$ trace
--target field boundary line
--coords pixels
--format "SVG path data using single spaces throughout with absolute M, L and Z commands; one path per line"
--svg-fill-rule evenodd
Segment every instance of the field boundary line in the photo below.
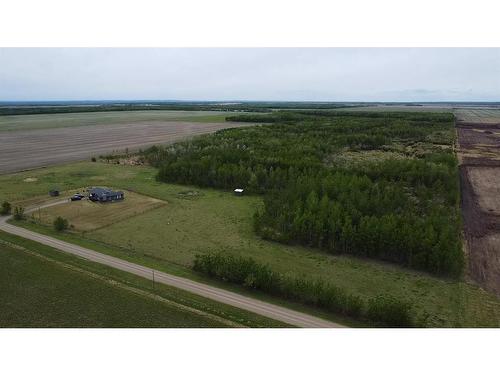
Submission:
M 75 265 L 60 261 L 54 259 L 16 244 L 0 239 L 0 242 L 8 246 L 24 252 L 30 255 L 72 271 L 77 272 L 103 282 L 114 287 L 126 290 L 140 296 L 159 301 L 165 304 L 211 319 L 235 328 L 248 328 L 248 326 L 236 322 L 211 313 L 188 306 L 151 292 L 135 287 L 128 285 L 125 283 L 84 269 Z

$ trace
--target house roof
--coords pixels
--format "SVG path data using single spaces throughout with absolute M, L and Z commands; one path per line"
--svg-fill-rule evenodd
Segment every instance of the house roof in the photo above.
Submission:
M 89 189 L 90 194 L 94 194 L 102 196 L 115 195 L 119 194 L 123 194 L 123 192 L 121 191 L 113 191 L 110 189 L 98 187 L 94 187 L 94 188 Z

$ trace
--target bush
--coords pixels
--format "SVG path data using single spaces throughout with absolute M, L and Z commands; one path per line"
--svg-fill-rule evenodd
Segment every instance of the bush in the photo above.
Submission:
M 269 266 L 260 264 L 251 258 L 237 257 L 221 252 L 208 254 L 197 255 L 192 268 L 196 271 L 218 279 L 235 283 L 249 288 L 258 290 L 290 300 L 313 306 L 322 308 L 328 311 L 353 318 L 360 318 L 376 323 L 396 327 L 410 327 L 414 326 L 409 304 L 398 300 L 392 297 L 382 296 L 370 300 L 367 307 L 363 299 L 347 292 L 320 279 L 303 279 L 280 274 L 272 270 Z
M 5 201 L 4 201 L 0 209 L 0 215 L 9 215 L 11 212 L 11 204 L 9 202 Z
M 25 211 L 23 207 L 17 206 L 16 206 L 14 210 L 14 212 L 13 216 L 14 220 L 22 220 L 25 218 L 24 211 Z
M 55 230 L 60 232 L 65 230 L 67 229 L 69 225 L 68 220 L 63 218 L 59 216 L 54 220 L 53 225 Z
M 410 304 L 396 299 L 393 297 L 385 295 L 381 295 L 371 299 L 368 303 L 367 318 L 373 321 L 380 322 L 390 327 L 410 327 L 415 326 L 410 312 Z
M 91 160 L 91 162 L 96 162 L 97 161 L 95 157 L 92 157 Z

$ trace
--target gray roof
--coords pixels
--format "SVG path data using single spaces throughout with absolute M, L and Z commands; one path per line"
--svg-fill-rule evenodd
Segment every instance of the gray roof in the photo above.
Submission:
M 110 189 L 98 187 L 96 187 L 89 189 L 89 191 L 90 194 L 95 194 L 101 196 L 105 196 L 123 194 L 123 192 L 121 191 L 113 191 Z

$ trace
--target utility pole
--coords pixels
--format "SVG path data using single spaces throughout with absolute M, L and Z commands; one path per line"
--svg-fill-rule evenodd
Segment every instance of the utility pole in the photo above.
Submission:
M 155 274 L 153 269 L 152 272 L 152 277 L 153 287 L 153 291 L 155 291 Z

